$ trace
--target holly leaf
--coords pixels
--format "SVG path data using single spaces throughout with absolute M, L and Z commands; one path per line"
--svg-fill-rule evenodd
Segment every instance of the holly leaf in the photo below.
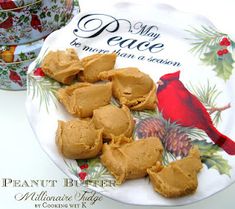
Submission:
M 218 45 L 215 45 L 207 47 L 209 48 L 209 52 L 204 53 L 204 55 L 202 59 L 201 57 L 201 61 L 205 63 L 207 65 L 215 65 L 217 63 L 218 59 L 217 51 L 220 50 L 220 46 Z
M 100 163 L 100 162 L 99 158 L 93 158 L 88 160 L 88 164 L 90 168 L 94 167 L 96 164 Z
M 2 71 L 3 76 L 4 75 L 7 75 L 9 73 L 6 71 Z
M 59 15 L 57 13 L 54 17 L 54 19 L 57 23 L 59 20 Z
M 29 21 L 29 17 L 25 17 L 23 21 L 25 22 L 23 23 L 27 23 Z
M 46 17 L 45 11 L 44 13 L 43 11 L 40 15 L 40 19 L 41 17 L 42 19 Z
M 227 54 L 222 57 L 224 57 L 224 61 L 225 61 L 230 64 L 233 64 L 235 62 L 233 58 L 231 53 L 227 53 Z
M 74 0 L 74 6 L 79 6 L 79 4 L 78 0 Z
M 208 142 L 205 140 L 195 140 L 191 142 L 199 148 L 199 150 L 200 150 L 202 163 L 204 163 L 208 168 L 209 169 L 216 169 L 221 175 L 224 174 L 230 176 L 230 174 L 231 166 L 227 163 L 229 162 L 220 155 L 216 153 L 222 150 L 222 149 L 214 143 Z
M 235 42 L 230 39 L 231 43 L 231 46 L 234 51 L 235 48 Z
M 5 19 L 7 14 L 7 12 L 0 12 L 0 17 L 3 19 Z
M 203 156 L 201 157 L 202 161 L 208 168 L 209 169 L 211 169 L 212 168 L 217 170 L 221 175 L 224 174 L 230 176 L 231 166 L 229 165 L 227 160 L 223 159 L 224 158 L 220 155 L 214 155 L 210 156 Z
M 25 18 L 25 16 L 23 14 L 21 17 L 20 15 L 19 22 L 20 22 L 24 20 Z
M 229 54 L 225 56 L 228 56 L 228 58 L 221 60 L 218 62 L 213 70 L 218 74 L 216 75 L 226 81 L 227 80 L 229 79 L 232 74 L 234 60 L 232 58 L 231 54 Z
M 25 76 L 26 74 L 26 72 L 22 71 L 19 73 L 21 76 Z
M 66 16 L 64 15 L 59 16 L 61 17 L 61 22 L 66 22 Z
M 211 156 L 215 154 L 220 151 L 221 151 L 221 148 L 217 145 L 213 143 L 209 142 L 208 142 L 205 140 L 197 140 L 197 139 L 192 141 L 193 145 L 198 146 L 199 150 L 200 150 L 201 156 Z
M 47 13 L 48 18 L 49 17 L 51 17 L 51 12 L 49 10 Z
M 201 61 L 205 64 L 210 66 L 214 66 L 213 71 L 215 71 L 216 72 L 218 77 L 221 78 L 226 81 L 227 80 L 229 79 L 232 74 L 233 66 L 234 62 L 235 62 L 232 57 L 232 54 L 230 53 L 224 54 L 220 56 L 218 56 L 217 52 L 220 50 L 222 50 L 221 46 L 219 44 L 215 44 L 211 46 L 208 46 L 209 50 L 208 52 L 204 53 L 202 59 L 201 57 Z M 232 47 L 235 47 L 235 43 L 232 41 L 231 40 Z
M 23 61 L 24 61 L 28 59 L 28 58 L 25 54 L 21 52 L 19 55 L 19 56 L 22 62 Z
M 209 51 L 211 52 L 204 53 L 204 57 L 202 58 L 201 59 L 202 62 L 204 62 L 204 64 L 209 65 L 214 65 L 216 63 L 217 57 L 216 53 L 213 51 Z
M 87 163 L 87 160 L 80 159 L 82 160 L 76 160 L 78 166 L 80 166 Z

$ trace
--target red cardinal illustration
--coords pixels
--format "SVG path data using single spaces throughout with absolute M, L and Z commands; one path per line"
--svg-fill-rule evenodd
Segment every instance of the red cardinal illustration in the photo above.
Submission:
M 42 32 L 42 25 L 40 20 L 37 15 L 33 14 L 32 13 L 31 25 L 34 29 L 40 31 L 38 32 Z
M 223 149 L 230 155 L 235 155 L 235 143 L 229 138 L 218 131 L 214 126 L 209 114 L 206 109 L 196 96 L 190 93 L 179 79 L 180 71 L 176 71 L 178 72 L 163 75 L 158 82 L 159 85 L 157 90 L 158 108 L 162 113 L 164 118 L 172 122 L 176 122 L 183 126 L 190 127 L 194 127 L 203 130 L 210 137 L 212 141 Z
M 9 17 L 5 20 L 3 20 L 5 21 L 0 23 L 0 28 L 8 29 L 12 27 L 13 25 L 13 17 Z
M 15 83 L 16 83 L 20 86 L 22 87 L 23 86 L 21 78 L 15 71 L 11 70 L 10 71 L 9 79 Z
M 4 10 L 10 10 L 11 8 L 11 10 L 16 12 L 20 12 L 21 10 L 22 9 L 17 9 L 15 8 L 19 8 L 18 7 L 14 2 L 14 1 L 5 0 L 1 0 L 0 3 L 0 7 Z M 16 10 L 12 10 L 13 9 L 15 9 L 16 9 Z

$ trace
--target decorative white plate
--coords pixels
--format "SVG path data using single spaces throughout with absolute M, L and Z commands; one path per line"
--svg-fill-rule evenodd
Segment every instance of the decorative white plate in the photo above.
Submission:
M 143 5 L 123 3 L 112 9 L 104 9 L 104 11 L 92 11 L 79 14 L 64 28 L 51 34 L 46 40 L 38 58 L 30 66 L 28 76 L 28 95 L 26 103 L 28 117 L 32 127 L 42 147 L 52 160 L 70 177 L 87 187 L 115 200 L 131 204 L 167 206 L 176 205 L 184 205 L 198 201 L 210 196 L 232 184 L 235 179 L 235 156 L 228 154 L 212 142 L 205 132 L 212 128 L 208 121 L 209 113 L 216 129 L 231 139 L 235 139 L 235 89 L 234 84 L 235 76 L 233 72 L 235 44 L 228 35 L 217 30 L 208 20 L 203 17 L 180 12 L 166 5 Z M 41 73 L 40 64 L 46 53 L 51 50 L 74 47 L 81 58 L 90 54 L 99 53 L 116 52 L 118 55 L 116 67 L 136 66 L 142 71 L 149 74 L 156 83 L 163 75 L 180 71 L 179 80 L 175 80 L 172 88 L 165 88 L 165 94 L 155 93 L 158 98 L 160 111 L 133 112 L 136 122 L 136 127 L 134 135 L 135 139 L 154 134 L 160 137 L 165 147 L 164 160 L 165 165 L 171 161 L 185 156 L 192 145 L 198 145 L 202 155 L 203 168 L 199 174 L 198 179 L 199 184 L 196 193 L 182 198 L 170 199 L 164 198 L 154 191 L 148 177 L 136 180 L 130 180 L 119 186 L 115 186 L 113 178 L 109 173 L 100 163 L 98 158 L 90 160 L 77 161 L 65 159 L 58 153 L 55 143 L 55 134 L 57 127 L 57 120 L 67 120 L 72 118 L 58 102 L 54 94 L 60 84 L 46 77 Z M 197 116 L 202 113 L 208 116 L 206 120 Z M 226 150 L 234 154 L 235 149 L 231 147 Z M 197 99 L 190 94 L 187 89 L 198 98 Z M 169 112 L 172 106 L 175 113 Z M 215 137 L 215 131 L 209 135 Z M 201 127 L 204 131 L 196 128 Z M 182 126 L 188 124 L 186 128 Z

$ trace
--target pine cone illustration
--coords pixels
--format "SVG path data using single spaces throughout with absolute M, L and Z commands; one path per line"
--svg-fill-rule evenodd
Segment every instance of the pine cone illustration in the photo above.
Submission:
M 174 128 L 170 128 L 167 133 L 165 137 L 162 140 L 163 143 L 166 150 L 171 153 L 174 154 L 175 157 L 184 157 L 188 155 L 190 148 L 191 150 L 192 145 L 191 141 L 187 133 L 183 131 L 178 127 Z
M 163 139 L 166 133 L 165 126 L 162 120 L 161 119 L 150 117 L 152 118 L 148 118 L 141 120 L 140 121 L 137 125 L 136 128 L 136 133 L 138 137 L 138 138 L 142 139 L 141 138 L 153 137 L 158 137 L 161 139 Z

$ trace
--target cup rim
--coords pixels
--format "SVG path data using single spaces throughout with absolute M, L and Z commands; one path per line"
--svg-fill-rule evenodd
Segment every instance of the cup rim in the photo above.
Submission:
M 35 0 L 34 2 L 30 3 L 27 4 L 22 6 L 10 9 L 5 9 L 7 10 L 3 9 L 0 9 L 0 12 L 4 12 L 13 11 L 25 8 L 25 7 L 32 6 L 41 2 L 43 1 L 41 0 Z

